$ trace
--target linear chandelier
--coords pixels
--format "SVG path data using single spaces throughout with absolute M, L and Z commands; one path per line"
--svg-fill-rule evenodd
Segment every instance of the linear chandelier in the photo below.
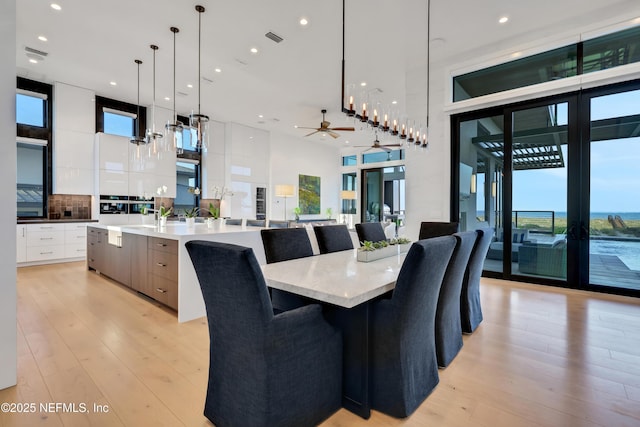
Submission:
M 373 94 L 362 91 L 359 95 L 355 95 L 355 85 L 349 85 L 350 93 L 346 93 L 345 82 L 345 6 L 346 0 L 342 1 L 342 70 L 341 93 L 341 111 L 348 116 L 377 132 L 382 132 L 397 137 L 408 144 L 427 149 L 429 144 L 428 139 L 429 94 L 429 83 L 430 49 L 427 45 L 427 86 L 426 90 L 427 114 L 424 125 L 402 117 L 396 108 L 389 106 L 380 106 Z M 430 0 L 427 0 L 427 44 L 430 40 Z M 348 103 L 345 107 L 345 99 L 348 95 Z
M 197 113 L 193 112 L 189 117 L 190 121 L 190 126 L 196 130 L 196 140 L 192 138 L 191 145 L 198 149 L 206 149 L 208 146 L 209 133 L 208 129 L 209 121 L 209 117 L 201 113 L 201 17 L 205 10 L 204 6 L 198 5 L 194 7 L 198 14 L 198 108 Z

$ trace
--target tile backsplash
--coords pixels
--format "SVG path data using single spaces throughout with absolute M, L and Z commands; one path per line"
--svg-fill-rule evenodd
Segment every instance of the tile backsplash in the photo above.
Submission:
M 70 195 L 56 194 L 54 195 L 50 195 L 48 201 L 48 215 L 49 219 L 91 219 L 91 196 L 87 195 Z

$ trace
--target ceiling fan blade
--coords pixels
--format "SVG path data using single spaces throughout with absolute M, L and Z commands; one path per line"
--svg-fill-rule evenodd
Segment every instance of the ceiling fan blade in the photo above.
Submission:
M 400 147 L 403 145 L 399 144 L 384 144 L 380 146 L 389 147 Z
M 312 129 L 318 131 L 320 130 L 320 128 L 312 127 L 304 127 L 298 126 L 297 129 Z
M 313 135 L 321 131 L 316 130 L 315 131 L 310 133 L 304 136 L 307 137 Z
M 339 137 L 340 135 L 338 133 L 334 132 L 331 130 L 327 130 L 326 132 L 333 138 L 335 139 Z
M 331 130 L 338 131 L 355 131 L 355 128 L 353 127 L 333 127 L 335 128 L 331 128 Z

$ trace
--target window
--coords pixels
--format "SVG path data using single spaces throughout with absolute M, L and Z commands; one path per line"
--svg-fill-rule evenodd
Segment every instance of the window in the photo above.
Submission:
M 134 134 L 134 125 L 135 117 L 117 112 L 108 111 L 104 110 L 104 133 L 119 135 L 131 138 Z
M 640 27 L 634 27 L 549 51 L 494 66 L 462 75 L 453 78 L 453 94 L 454 102 L 541 83 L 616 67 L 640 61 Z
M 176 197 L 174 201 L 174 212 L 177 214 L 183 214 L 185 210 L 198 206 L 199 200 L 199 196 L 193 192 L 196 187 L 199 187 L 199 164 L 185 159 L 182 161 L 178 160 L 176 163 L 177 178 L 176 183 Z
M 342 166 L 353 166 L 357 165 L 357 156 L 355 155 L 351 155 L 347 156 L 343 156 L 342 159 Z
M 18 90 L 16 97 L 16 122 L 19 124 L 38 127 L 42 128 L 46 126 L 46 105 L 47 99 L 46 95 L 22 90 Z
M 366 153 L 362 155 L 363 163 L 366 164 L 371 163 L 375 163 L 399 160 L 404 160 L 404 149 L 394 150 L 388 152 L 384 151 L 373 152 L 371 153 Z
M 52 86 L 42 83 L 18 77 L 17 82 L 16 104 L 17 148 L 17 174 L 16 178 L 17 204 L 17 217 L 42 218 L 47 217 L 47 198 L 51 191 L 52 174 L 51 169 L 52 147 L 51 129 L 52 117 L 50 105 L 52 101 Z
M 143 107 L 107 98 L 96 96 L 96 131 L 106 133 L 123 136 L 130 138 L 136 135 L 136 125 L 138 130 L 138 135 L 144 137 L 146 130 L 146 107 Z M 139 118 L 138 115 L 138 108 L 139 110 Z

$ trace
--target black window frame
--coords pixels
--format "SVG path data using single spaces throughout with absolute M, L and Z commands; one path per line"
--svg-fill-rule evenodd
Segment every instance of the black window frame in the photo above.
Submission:
M 132 136 L 138 135 L 141 137 L 145 137 L 146 127 L 146 107 L 121 101 L 99 96 L 95 96 L 95 109 L 96 131 L 104 133 L 104 108 L 125 112 L 137 116 L 133 121 Z
M 16 88 L 22 90 L 46 95 L 46 101 L 43 108 L 44 127 L 16 123 L 16 136 L 20 138 L 30 138 L 43 140 L 47 141 L 46 149 L 43 154 L 43 190 L 43 215 L 38 217 L 30 216 L 29 219 L 38 218 L 48 218 L 48 198 L 52 193 L 53 137 L 53 86 L 48 84 L 20 77 L 16 78 Z M 19 219 L 24 217 L 16 216 Z

